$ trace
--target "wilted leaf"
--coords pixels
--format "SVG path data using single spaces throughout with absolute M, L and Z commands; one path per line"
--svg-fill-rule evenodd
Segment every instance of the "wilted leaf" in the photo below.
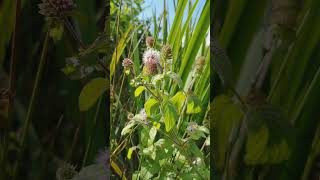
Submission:
M 121 134 L 122 136 L 131 132 L 132 131 L 132 127 L 137 124 L 136 123 L 135 121 L 129 121 L 129 123 L 122 129 Z

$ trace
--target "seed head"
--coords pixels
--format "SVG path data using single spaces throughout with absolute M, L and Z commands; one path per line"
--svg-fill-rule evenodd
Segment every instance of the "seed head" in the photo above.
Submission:
M 65 15 L 66 13 L 71 11 L 75 9 L 76 8 L 76 4 L 72 1 L 74 0 L 42 0 L 42 3 L 38 4 L 39 10 L 40 8 L 39 13 L 45 16 L 50 17 L 59 17 Z
M 161 54 L 164 59 L 167 60 L 168 59 L 172 59 L 172 49 L 170 45 L 164 45 L 161 50 Z
M 202 69 L 205 63 L 205 57 L 204 56 L 201 56 L 197 57 L 195 65 L 195 70 L 196 72 L 200 72 Z
M 154 38 L 150 36 L 149 35 L 146 39 L 146 44 L 148 48 L 152 48 L 154 45 Z

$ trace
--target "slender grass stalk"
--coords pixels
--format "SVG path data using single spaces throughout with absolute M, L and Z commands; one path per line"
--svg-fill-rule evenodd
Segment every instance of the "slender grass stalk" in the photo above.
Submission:
M 89 151 L 90 151 L 90 149 L 92 142 L 92 137 L 94 133 L 91 133 L 95 131 L 91 131 L 91 132 L 88 143 L 84 157 L 82 164 L 82 166 L 83 168 L 86 164 L 87 159 Z M 104 98 L 100 97 L 98 102 L 95 115 L 93 124 L 93 128 L 92 129 L 94 130 L 96 126 L 98 117 L 99 116 L 100 108 L 102 101 L 102 99 Z
M 29 105 L 27 112 L 26 119 L 23 126 L 22 131 L 22 133 L 20 141 L 20 151 L 19 149 L 17 160 L 14 167 L 13 175 L 13 179 L 15 179 L 17 175 L 18 165 L 19 162 L 17 162 L 21 159 L 23 152 L 25 143 L 28 130 L 32 118 L 32 114 L 34 110 L 35 106 L 36 97 L 39 91 L 39 84 L 41 80 L 43 74 L 44 66 L 46 62 L 46 56 L 48 48 L 49 42 L 49 31 L 47 31 L 46 34 L 44 42 L 40 60 L 36 76 L 35 82 L 32 93 Z
M 5 128 L 3 134 L 3 144 L 2 156 L 1 154 L 0 164 L 4 164 L 3 168 L 4 167 L 8 166 L 6 165 L 7 161 L 5 160 L 8 155 L 8 141 L 9 143 L 8 136 L 8 130 L 10 130 L 6 128 L 10 128 L 11 120 L 12 117 L 11 112 L 13 108 L 13 99 L 12 95 L 15 94 L 14 92 L 16 76 L 17 52 L 17 35 L 19 28 L 19 21 L 21 5 L 21 0 L 16 0 L 15 18 L 15 22 L 14 27 L 12 38 L 11 54 L 10 69 L 9 90 L 9 97 L 8 112 L 8 117 L 5 123 Z M 5 170 L 4 173 L 0 173 L 0 179 L 1 177 L 5 179 Z

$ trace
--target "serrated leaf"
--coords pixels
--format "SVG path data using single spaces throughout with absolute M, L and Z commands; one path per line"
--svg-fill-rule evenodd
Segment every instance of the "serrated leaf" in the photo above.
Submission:
M 97 78 L 92 80 L 87 84 L 85 85 L 80 94 L 79 99 L 79 107 L 80 111 L 86 111 L 92 107 L 96 102 L 101 95 L 106 92 L 109 86 L 108 80 L 104 78 Z
M 144 106 L 147 116 L 151 116 L 151 111 L 153 106 L 154 107 L 157 103 L 158 105 L 158 101 L 156 99 L 152 98 L 151 98 L 149 99 L 148 99 L 146 103 L 145 102 Z
M 169 102 L 168 102 L 164 105 L 163 109 L 163 113 L 165 126 L 166 131 L 168 132 L 174 127 L 176 120 L 177 122 L 178 116 L 177 112 L 176 110 L 174 106 L 174 105 Z
M 187 114 L 195 114 L 201 112 L 201 102 L 197 97 L 192 95 L 193 96 L 189 96 L 187 102 L 188 100 L 187 105 Z
M 177 92 L 170 100 L 171 100 L 171 101 L 176 107 L 179 113 L 181 113 L 181 110 L 186 98 L 186 97 L 182 91 Z
M 140 86 L 137 88 L 136 89 L 134 93 L 135 97 L 139 96 L 145 89 L 145 87 L 144 86 Z

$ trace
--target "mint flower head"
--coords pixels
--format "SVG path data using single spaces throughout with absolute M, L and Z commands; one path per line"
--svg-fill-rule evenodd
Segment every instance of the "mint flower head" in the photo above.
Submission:
M 122 65 L 124 68 L 128 68 L 132 66 L 133 65 L 133 61 L 132 60 L 128 58 L 124 58 L 123 62 L 122 60 Z
M 145 108 L 141 109 L 139 113 L 141 116 L 143 121 L 146 121 L 147 119 L 147 115 L 145 109 L 143 109 Z
M 133 61 L 131 59 L 127 58 L 125 58 L 122 62 L 122 66 L 124 67 L 124 71 L 126 75 L 129 75 L 130 73 L 130 69 L 131 69 L 133 65 Z
M 144 74 L 149 75 L 153 75 L 157 73 L 157 69 L 160 64 L 160 52 L 156 50 L 150 49 L 146 51 L 145 52 L 143 56 L 143 60 L 144 66 L 143 70 Z
M 38 4 L 39 10 L 40 8 L 39 13 L 45 16 L 50 17 L 59 17 L 64 15 L 69 12 L 70 12 L 76 8 L 77 7 L 73 0 L 42 0 L 42 3 Z

